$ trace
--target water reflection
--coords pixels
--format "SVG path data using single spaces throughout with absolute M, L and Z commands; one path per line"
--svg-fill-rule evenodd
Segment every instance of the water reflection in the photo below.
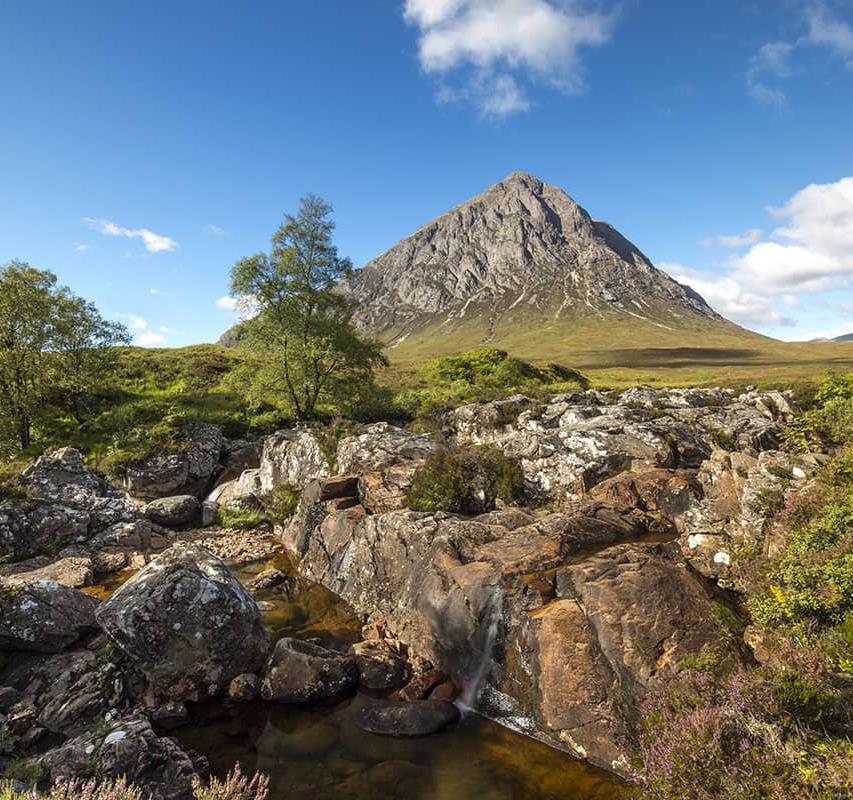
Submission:
M 290 706 L 258 703 L 243 705 L 210 703 L 192 708 L 192 724 L 171 733 L 185 746 L 206 754 L 215 773 L 224 774 L 238 760 L 246 771 L 258 769 L 271 775 L 271 800 L 322 798 L 433 800 L 622 800 L 630 795 L 624 786 L 609 775 L 538 742 L 471 714 L 450 730 L 432 736 L 407 739 L 380 737 L 362 731 L 355 722 L 360 709 L 374 700 L 361 694 L 335 706 Z

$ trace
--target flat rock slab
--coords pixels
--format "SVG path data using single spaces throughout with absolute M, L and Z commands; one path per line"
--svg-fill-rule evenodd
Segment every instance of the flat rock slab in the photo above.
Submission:
M 459 709 L 453 703 L 442 700 L 421 700 L 405 702 L 390 702 L 364 708 L 359 715 L 357 724 L 364 730 L 377 735 L 402 737 L 423 736 L 437 733 L 458 721 L 461 715 Z

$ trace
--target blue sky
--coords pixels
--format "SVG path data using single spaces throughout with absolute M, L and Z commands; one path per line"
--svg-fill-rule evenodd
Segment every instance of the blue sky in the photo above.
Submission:
M 141 344 L 172 346 L 214 340 L 234 319 L 226 301 L 230 266 L 240 257 L 267 248 L 273 230 L 304 193 L 316 192 L 336 206 L 338 248 L 359 266 L 431 218 L 518 169 L 563 187 L 595 217 L 614 224 L 662 267 L 696 287 L 719 310 L 747 326 L 788 340 L 853 331 L 853 0 L 688 3 L 647 0 L 405 0 L 253 2 L 50 2 L 6 0 L 0 9 L 0 42 L 6 63 L 0 74 L 0 264 L 16 257 L 51 271 L 107 314 L 128 323 Z

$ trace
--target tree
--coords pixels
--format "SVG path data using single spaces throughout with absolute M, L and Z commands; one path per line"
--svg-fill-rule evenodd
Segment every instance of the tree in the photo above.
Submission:
M 288 214 L 272 238 L 272 248 L 270 254 L 260 253 L 240 260 L 232 269 L 231 292 L 238 297 L 243 308 L 258 311 L 257 315 L 246 326 L 245 347 L 263 357 L 255 372 L 254 389 L 264 391 L 281 387 L 299 420 L 314 418 L 320 401 L 342 402 L 372 381 L 374 366 L 386 363 L 378 343 L 361 338 L 351 324 L 352 305 L 344 296 L 332 290 L 337 282 L 352 270 L 351 261 L 340 257 L 332 241 L 334 226 L 331 206 L 318 197 L 309 195 L 303 198 L 296 216 Z
M 103 320 L 93 305 L 72 294 L 66 287 L 57 286 L 57 278 L 52 272 L 37 270 L 24 262 L 13 261 L 0 269 L 0 408 L 5 425 L 0 434 L 7 438 L 14 437 L 23 450 L 31 444 L 33 426 L 47 405 L 50 396 L 84 391 L 102 370 L 104 352 L 113 345 L 130 341 L 124 326 Z

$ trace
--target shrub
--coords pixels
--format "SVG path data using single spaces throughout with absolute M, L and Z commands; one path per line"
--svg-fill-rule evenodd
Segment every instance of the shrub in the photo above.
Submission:
M 413 511 L 445 511 L 468 514 L 477 514 L 493 509 L 497 500 L 517 504 L 524 500 L 524 477 L 518 462 L 495 448 L 459 448 L 437 450 L 428 456 L 424 463 L 414 474 L 408 497 L 408 505 Z
M 300 493 L 297 489 L 287 484 L 282 484 L 273 488 L 270 492 L 260 498 L 266 517 L 274 524 L 284 524 L 295 512 L 299 501 Z
M 238 762 L 232 771 L 222 780 L 212 777 L 206 787 L 197 776 L 192 781 L 195 800 L 266 800 L 269 789 L 269 780 L 266 775 L 256 772 L 251 779 L 243 775 Z

